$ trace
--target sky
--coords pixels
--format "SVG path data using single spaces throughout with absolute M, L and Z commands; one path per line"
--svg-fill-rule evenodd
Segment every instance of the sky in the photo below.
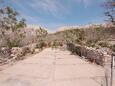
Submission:
M 3 2 L 0 2 L 0 7 L 10 6 L 15 10 L 20 13 L 20 16 L 26 19 L 27 24 L 34 25 L 39 25 L 46 28 L 50 31 L 54 31 L 58 28 L 64 26 L 69 26 L 84 25 L 92 23 L 97 23 L 95 24 L 103 23 L 104 21 L 104 7 L 103 9 L 102 5 L 105 0 L 3 0 Z

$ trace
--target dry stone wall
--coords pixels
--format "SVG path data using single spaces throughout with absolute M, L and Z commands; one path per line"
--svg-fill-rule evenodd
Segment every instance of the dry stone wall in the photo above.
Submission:
M 7 63 L 11 61 L 20 60 L 24 59 L 26 57 L 23 57 L 27 54 L 31 54 L 40 52 L 39 51 L 38 48 L 36 52 L 36 44 L 31 44 L 23 47 L 14 47 L 10 49 L 11 48 L 8 48 L 4 47 L 0 49 L 0 63 Z
M 70 44 L 69 43 L 68 48 L 71 52 L 80 56 L 83 57 L 91 62 L 95 62 L 94 63 L 104 66 L 103 65 L 111 61 L 111 59 L 112 51 L 110 49 L 106 48 L 97 49 L 95 48 L 83 46 Z

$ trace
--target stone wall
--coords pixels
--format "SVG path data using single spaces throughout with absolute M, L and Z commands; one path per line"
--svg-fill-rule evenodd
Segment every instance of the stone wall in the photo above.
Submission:
M 22 47 L 14 47 L 10 49 L 11 48 L 8 48 L 4 47 L 0 49 L 0 63 L 7 63 L 11 61 L 21 60 L 25 58 L 24 56 L 28 54 L 32 54 L 40 52 L 40 50 L 38 49 L 36 49 L 36 44 L 32 44 Z
M 71 52 L 80 56 L 90 61 L 100 65 L 105 65 L 103 64 L 107 63 L 111 61 L 111 50 L 107 48 L 102 48 L 98 49 L 84 46 L 77 45 L 69 44 L 68 48 Z
M 92 62 L 94 62 L 100 65 L 104 65 L 106 63 L 110 61 L 111 57 L 111 50 L 110 50 L 106 48 L 98 49 L 86 47 L 84 47 L 85 49 L 84 48 L 85 52 L 85 55 L 83 52 L 83 56 L 87 57 L 85 58 L 91 61 Z
M 11 57 L 11 49 L 5 47 L 1 47 L 3 48 L 0 48 L 0 63 L 3 63 L 8 61 Z

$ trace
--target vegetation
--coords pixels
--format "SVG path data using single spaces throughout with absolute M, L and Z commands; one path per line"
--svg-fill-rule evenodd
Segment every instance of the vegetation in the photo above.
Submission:
M 1 8 L 0 11 L 0 36 L 2 39 L 2 41 L 6 41 L 5 42 L 7 46 L 7 47 L 11 48 L 12 47 L 20 46 L 22 44 L 20 44 L 22 39 L 24 36 L 24 32 L 23 32 L 20 30 L 26 26 L 25 21 L 25 19 L 18 20 L 17 17 L 17 16 L 20 14 L 15 11 L 10 7 L 5 7 L 7 8 Z M 11 35 L 12 33 L 12 37 Z
M 115 0 L 107 0 L 107 1 L 104 5 L 106 9 L 105 15 L 107 16 L 108 20 L 106 20 L 114 25 L 115 25 Z
M 0 39 L 1 37 L 0 42 L 0 47 L 4 47 L 2 46 L 11 48 L 14 47 L 21 47 L 32 43 L 39 42 L 40 42 L 39 44 L 43 41 L 44 41 L 45 38 L 47 34 L 48 34 L 46 30 L 42 28 L 41 27 L 35 30 L 34 30 L 30 28 L 28 29 L 26 26 L 25 19 L 21 18 L 20 19 L 19 13 L 14 10 L 11 7 L 7 6 L 9 7 L 1 8 L 0 9 Z
M 50 34 L 49 38 L 46 39 L 49 40 L 54 41 L 56 40 L 65 44 L 68 44 L 66 45 L 73 43 L 71 44 L 78 45 L 91 47 L 98 48 L 105 47 L 110 48 L 111 44 L 110 45 L 111 40 L 115 39 L 115 30 L 112 26 L 108 27 L 103 25 L 91 25 L 91 26 L 87 28 L 83 28 L 81 29 L 77 28 L 71 29 L 71 28 L 67 30 L 57 32 L 53 34 Z M 114 41 L 113 43 L 115 43 Z
M 37 43 L 36 48 L 38 48 L 42 50 L 45 45 L 45 39 L 48 33 L 46 30 L 40 27 L 40 28 L 36 30 L 37 39 Z
M 19 17 L 19 13 L 14 10 L 10 7 L 5 7 L 7 8 L 0 8 L 0 43 L 0 47 L 6 47 L 10 48 L 17 47 L 22 47 L 23 45 L 25 46 L 22 42 L 24 41 L 28 43 L 25 44 L 27 45 L 31 44 L 36 43 L 36 48 L 40 49 L 41 50 L 48 45 L 53 48 L 57 48 L 59 46 L 63 46 L 63 44 L 67 45 L 68 49 L 73 52 L 71 53 L 77 54 L 80 56 L 82 56 L 82 50 L 80 46 L 86 46 L 90 47 L 99 48 L 106 47 L 112 49 L 114 52 L 115 50 L 115 44 L 112 45 L 108 42 L 110 42 L 110 40 L 115 39 L 115 27 L 113 26 L 108 27 L 103 25 L 92 25 L 86 28 L 71 28 L 67 30 L 61 31 L 59 31 L 53 34 L 48 34 L 47 30 L 41 27 L 37 29 L 32 29 L 32 30 L 27 32 L 27 30 L 30 30 L 31 28 L 28 29 L 28 28 L 25 29 L 26 26 L 25 19 Z M 105 5 L 105 6 L 107 10 L 105 13 L 105 14 L 108 18 L 108 21 L 115 25 L 115 16 L 114 11 L 115 13 L 115 3 L 113 2 L 108 1 Z M 30 52 L 29 51 L 30 49 L 26 47 L 25 49 L 24 47 L 24 53 Z M 35 32 L 33 34 L 29 34 L 28 32 L 32 32 L 31 31 Z M 1 44 L 2 41 L 4 45 Z M 32 39 L 28 39 L 30 37 Z M 26 39 L 24 38 L 28 38 Z M 113 42 L 115 43 L 115 41 Z M 30 35 L 27 35 L 28 34 Z
M 36 48 L 41 49 L 39 50 L 43 50 L 43 48 L 45 44 L 43 40 L 42 40 L 38 42 L 36 46 Z
M 39 39 L 38 40 L 44 39 L 47 35 L 48 34 L 47 30 L 44 29 L 40 27 L 40 28 L 36 30 L 36 34 Z
M 57 48 L 59 46 L 59 42 L 56 40 L 54 40 L 51 45 L 52 48 Z
M 85 37 L 84 32 L 85 31 L 78 29 L 71 29 L 73 30 L 69 29 L 71 30 L 65 30 L 64 33 L 64 39 L 65 39 L 67 43 L 75 43 L 73 44 L 77 43 L 81 44 L 84 39 L 84 35 Z
M 35 48 L 38 48 L 42 50 L 45 45 L 45 44 L 44 40 L 47 34 L 47 31 L 45 29 L 41 28 L 41 27 L 37 29 L 27 28 L 26 26 L 25 19 L 21 18 L 20 19 L 19 13 L 14 10 L 10 7 L 6 7 L 4 8 L 0 8 L 0 62 L 6 63 L 13 60 L 18 60 L 25 59 L 22 57 L 29 53 L 33 54 L 35 52 Z M 37 42 L 37 46 L 36 44 Z
M 115 53 L 115 44 L 110 47 Z
M 81 56 L 81 48 L 79 45 L 75 46 L 74 44 L 70 43 L 68 43 L 67 46 L 68 46 L 67 49 L 70 50 L 73 54 L 77 54 L 77 55 Z
M 102 47 L 109 47 L 109 44 L 106 42 L 99 42 L 98 45 Z

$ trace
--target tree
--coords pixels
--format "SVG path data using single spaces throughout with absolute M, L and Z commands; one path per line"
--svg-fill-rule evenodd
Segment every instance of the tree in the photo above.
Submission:
M 37 43 L 36 47 L 41 49 L 42 50 L 45 44 L 45 41 L 44 40 L 48 33 L 47 30 L 44 29 L 40 27 L 40 28 L 36 30 L 37 42 Z
M 21 45 L 19 44 L 21 41 L 21 40 L 24 36 L 24 32 L 21 31 L 21 28 L 24 28 L 26 26 L 25 19 L 21 19 L 19 20 L 18 21 L 17 16 L 20 14 L 14 10 L 10 7 L 8 6 L 9 7 L 1 8 L 0 9 L 0 36 L 5 42 L 6 40 L 6 45 L 9 47 L 17 46 Z M 12 38 L 10 35 L 14 34 Z
M 81 29 L 82 30 L 78 29 L 72 29 L 68 30 L 65 30 L 64 33 L 64 38 L 67 43 L 70 43 L 77 44 L 75 43 L 80 44 L 84 39 L 84 31 Z
M 108 0 L 104 5 L 106 9 L 105 16 L 109 17 L 108 18 L 108 20 L 106 21 L 108 21 L 114 25 L 115 25 L 115 0 Z
M 36 30 L 36 34 L 39 42 L 39 40 L 43 40 L 46 36 L 48 34 L 47 30 L 44 29 L 40 27 L 40 28 Z

